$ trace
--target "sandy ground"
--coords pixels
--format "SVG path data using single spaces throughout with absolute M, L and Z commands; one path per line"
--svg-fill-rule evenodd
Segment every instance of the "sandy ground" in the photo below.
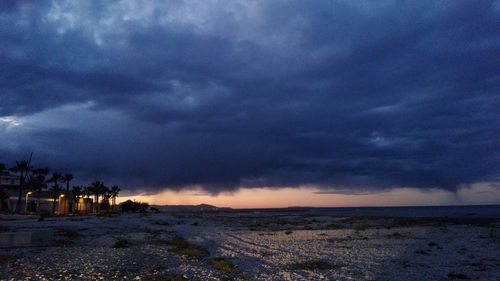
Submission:
M 107 216 L 53 217 L 40 221 L 36 218 L 4 216 L 0 218 L 0 280 L 7 280 L 461 280 L 500 280 L 500 225 L 499 221 L 422 220 L 379 218 L 336 218 L 327 216 L 313 217 L 299 213 L 249 213 L 154 213 Z

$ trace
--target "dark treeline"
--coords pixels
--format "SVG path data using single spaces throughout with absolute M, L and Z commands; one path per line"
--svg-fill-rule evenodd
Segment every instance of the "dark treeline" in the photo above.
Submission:
M 64 213 L 87 213 L 91 212 L 95 213 L 115 211 L 116 205 L 116 198 L 121 190 L 117 185 L 109 186 L 105 185 L 102 181 L 95 181 L 86 186 L 77 185 L 71 186 L 74 176 L 70 173 L 64 173 L 52 172 L 46 167 L 34 167 L 30 165 L 31 160 L 27 160 L 17 161 L 12 167 L 8 167 L 4 164 L 0 163 L 0 175 L 4 175 L 12 173 L 18 178 L 17 202 L 15 208 L 12 212 L 18 214 L 22 212 L 22 206 L 23 194 L 30 192 L 36 197 L 37 214 L 41 212 L 40 201 L 42 197 L 42 193 L 46 190 L 51 191 L 52 214 L 56 212 L 56 205 L 58 201 L 65 197 L 64 202 Z M 0 204 L 5 212 L 6 201 L 9 197 L 8 192 L 0 186 Z M 60 205 L 59 213 L 62 213 L 61 204 Z

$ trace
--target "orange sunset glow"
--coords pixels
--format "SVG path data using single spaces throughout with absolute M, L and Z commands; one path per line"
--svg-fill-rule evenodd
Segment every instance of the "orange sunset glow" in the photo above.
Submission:
M 125 195 L 119 197 L 119 203 L 130 199 L 149 203 L 153 205 L 189 205 L 208 204 L 220 207 L 243 208 L 277 208 L 295 206 L 334 207 L 375 206 L 401 206 L 467 204 L 495 204 L 500 202 L 500 189 L 487 184 L 476 184 L 469 188 L 461 188 L 456 192 L 451 192 L 438 189 L 421 190 L 413 188 L 401 188 L 371 193 L 344 194 L 326 191 L 316 188 L 281 188 L 277 189 L 265 188 L 243 188 L 233 192 L 226 192 L 215 195 L 211 195 L 198 189 L 185 190 L 179 192 L 167 190 L 154 194 L 147 194 Z

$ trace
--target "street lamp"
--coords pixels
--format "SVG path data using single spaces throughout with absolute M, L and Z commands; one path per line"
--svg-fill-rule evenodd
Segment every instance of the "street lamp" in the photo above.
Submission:
M 32 193 L 31 191 L 26 193 L 25 204 L 25 211 L 27 214 L 28 210 L 28 197 L 33 194 Z

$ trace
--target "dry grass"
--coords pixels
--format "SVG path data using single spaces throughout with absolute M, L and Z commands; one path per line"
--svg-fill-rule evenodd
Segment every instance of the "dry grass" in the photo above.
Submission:
M 365 224 L 357 224 L 355 227 L 356 232 L 366 231 L 365 230 L 367 229 L 367 225 Z
M 210 263 L 213 268 L 217 270 L 222 271 L 226 273 L 232 274 L 237 272 L 238 271 L 234 265 L 223 258 L 214 258 L 210 260 Z
M 294 270 L 327 270 L 334 269 L 335 267 L 336 266 L 328 262 L 321 260 L 312 260 L 310 261 L 304 261 L 295 263 L 291 265 L 291 269 Z
M 152 274 L 157 273 L 166 268 L 160 265 L 152 265 L 148 267 L 148 272 Z
M 461 273 L 449 272 L 451 273 L 447 273 L 449 274 L 447 275 L 449 279 L 454 280 L 459 279 L 461 280 L 470 279 L 469 277 L 462 273 Z
M 15 257 L 14 256 L 0 255 L 0 264 L 9 263 L 7 262 L 15 260 Z
M 112 247 L 113 248 L 128 248 L 129 244 L 127 240 L 123 239 L 119 239 L 121 240 L 116 241 Z
M 168 242 L 174 247 L 169 251 L 176 253 L 186 256 L 193 259 L 201 259 L 210 255 L 210 253 L 205 249 L 201 247 L 190 244 L 188 241 L 183 238 L 179 236 L 175 236 Z
M 157 274 L 155 275 L 151 275 L 142 277 L 140 280 L 147 281 L 184 281 L 189 279 L 179 275 L 163 274 Z
M 72 239 L 81 237 L 82 235 L 78 232 L 76 230 L 70 229 L 59 229 L 55 231 L 55 234 L 60 236 L 64 236 L 64 237 Z

